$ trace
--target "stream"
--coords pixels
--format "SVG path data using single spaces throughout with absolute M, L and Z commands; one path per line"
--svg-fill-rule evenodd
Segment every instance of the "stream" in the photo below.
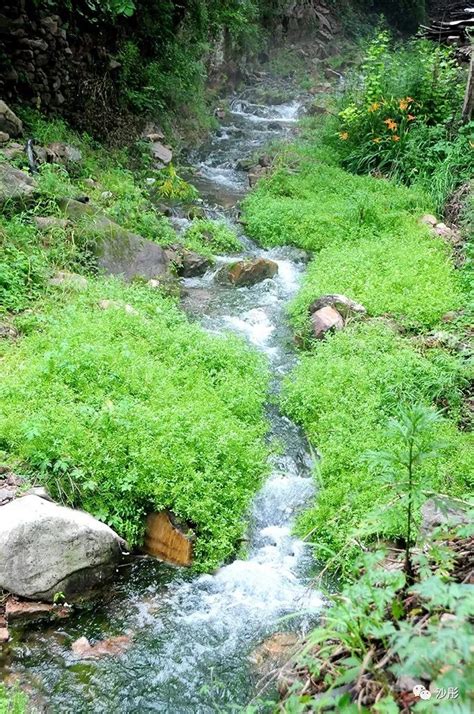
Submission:
M 204 714 L 239 710 L 260 692 L 262 675 L 249 656 L 261 642 L 276 632 L 289 631 L 304 633 L 314 622 L 323 604 L 322 594 L 309 586 L 315 568 L 308 547 L 291 533 L 296 514 L 313 500 L 314 492 L 310 451 L 301 432 L 270 403 L 268 407 L 271 440 L 277 439 L 283 447 L 271 459 L 271 475 L 256 496 L 250 515 L 246 556 L 220 568 L 216 573 L 198 576 L 147 557 L 137 558 L 123 569 L 104 603 L 94 605 L 69 621 L 19 633 L 5 669 L 30 692 L 40 711 L 65 714 L 163 712 L 174 714 Z M 213 279 L 221 263 L 237 260 L 236 256 L 219 258 L 216 267 L 201 278 L 184 279 L 186 312 L 206 329 L 214 333 L 236 332 L 267 356 L 272 375 L 272 392 L 277 395 L 282 379 L 296 361 L 292 336 L 286 321 L 286 308 L 297 290 L 305 265 L 305 255 L 295 249 L 263 250 L 245 236 L 236 221 L 236 206 L 249 187 L 246 173 L 236 168 L 239 159 L 246 158 L 273 139 L 290 138 L 301 108 L 301 100 L 268 107 L 253 103 L 251 87 L 245 94 L 231 99 L 231 113 L 206 144 L 188 158 L 194 169 L 192 180 L 200 192 L 207 216 L 236 223 L 244 248 L 241 257 L 265 256 L 278 262 L 279 274 L 250 288 L 224 287 Z M 80 661 L 71 653 L 71 642 L 84 635 L 92 642 L 125 633 L 132 637 L 128 649 L 120 656 Z M 187 219 L 177 216 L 172 220 L 178 230 L 186 228 Z M 264 692 L 263 699 L 271 694 L 271 689 Z

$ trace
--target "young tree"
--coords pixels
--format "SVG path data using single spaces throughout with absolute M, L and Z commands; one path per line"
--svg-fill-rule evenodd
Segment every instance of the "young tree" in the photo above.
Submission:
M 436 411 L 417 404 L 400 409 L 398 418 L 389 420 L 388 427 L 389 431 L 397 442 L 392 451 L 369 452 L 367 456 L 372 463 L 380 468 L 385 479 L 398 491 L 405 516 L 405 570 L 408 580 L 412 579 L 413 570 L 411 558 L 411 549 L 415 543 L 416 537 L 414 526 L 414 509 L 421 501 L 423 493 L 422 474 L 420 466 L 424 461 L 435 456 L 439 453 L 441 445 L 428 438 L 432 433 L 433 426 L 441 419 L 441 415 Z

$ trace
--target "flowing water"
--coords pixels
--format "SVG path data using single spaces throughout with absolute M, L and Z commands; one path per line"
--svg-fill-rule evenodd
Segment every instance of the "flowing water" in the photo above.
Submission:
M 296 426 L 278 412 L 276 406 L 269 406 L 270 438 L 277 438 L 283 446 L 278 456 L 272 456 L 272 472 L 255 499 L 250 517 L 247 558 L 235 560 L 213 574 L 197 576 L 149 558 L 138 558 L 123 570 L 106 602 L 61 625 L 28 632 L 18 638 L 11 659 L 4 664 L 22 684 L 27 684 L 43 711 L 79 714 L 85 712 L 167 712 L 174 714 L 201 714 L 230 711 L 246 704 L 258 691 L 259 674 L 249 655 L 262 640 L 280 630 L 303 631 L 313 622 L 322 605 L 321 594 L 309 587 L 313 564 L 305 544 L 291 534 L 296 513 L 312 500 L 314 490 L 308 446 Z M 186 307 L 192 319 L 199 319 L 206 329 L 219 333 L 230 331 L 240 334 L 267 356 L 273 377 L 273 391 L 278 392 L 280 381 L 296 361 L 291 336 L 284 313 L 297 288 L 304 266 L 304 256 L 293 248 L 264 251 L 243 235 L 244 256 L 266 256 L 278 262 L 278 276 L 249 288 L 223 287 L 214 281 L 215 269 L 201 278 L 185 280 Z M 237 162 L 273 139 L 290 136 L 301 106 L 297 100 L 276 107 L 253 104 L 250 99 L 234 98 L 229 119 L 203 148 L 190 159 L 195 166 L 194 182 L 202 194 L 207 214 L 232 221 L 236 203 L 244 196 L 247 186 L 247 175 L 236 168 Z M 121 656 L 92 661 L 79 661 L 71 654 L 71 643 L 81 635 L 93 640 L 130 633 L 131 645 Z M 175 218 L 177 228 L 185 227 L 187 219 Z

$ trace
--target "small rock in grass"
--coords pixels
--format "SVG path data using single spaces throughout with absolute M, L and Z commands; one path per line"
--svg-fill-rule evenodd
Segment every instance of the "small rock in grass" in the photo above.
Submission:
M 67 219 L 49 216 L 44 217 L 42 216 L 36 216 L 33 220 L 37 228 L 42 231 L 45 231 L 56 228 L 64 229 L 68 226 L 69 222 Z
M 366 310 L 364 306 L 341 294 L 328 294 L 320 297 L 312 303 L 309 309 L 310 315 L 327 306 L 334 308 L 336 310 L 346 319 L 352 314 L 365 314 Z
M 0 100 L 0 130 L 14 137 L 21 136 L 23 132 L 23 127 L 22 122 L 4 101 Z
M 4 144 L 9 141 L 10 136 L 9 135 L 9 134 L 3 131 L 0 131 L 0 144 Z
M 19 333 L 17 329 L 11 325 L 7 323 L 0 323 L 0 339 L 4 338 L 5 339 L 15 339 L 19 337 Z
M 443 237 L 451 237 L 453 234 L 453 230 L 450 228 L 445 224 L 440 222 L 435 225 L 434 228 L 436 234 Z
M 88 285 L 87 278 L 78 274 L 65 271 L 58 271 L 53 278 L 49 281 L 52 286 L 57 286 L 70 287 L 77 290 L 82 290 L 87 289 Z
M 339 312 L 330 306 L 325 306 L 313 313 L 311 319 L 313 334 L 316 339 L 323 339 L 327 332 L 334 330 L 341 330 L 344 326 L 344 321 Z
M 420 222 L 426 225 L 433 227 L 438 223 L 438 219 L 433 215 L 431 214 L 426 214 L 421 217 Z
M 422 684 L 421 680 L 415 678 L 409 675 L 401 675 L 396 682 L 395 687 L 398 691 L 407 692 L 413 692 L 414 687 Z
M 99 302 L 99 307 L 104 310 L 115 308 L 116 309 L 123 309 L 127 314 L 132 315 L 138 315 L 139 313 L 132 305 L 119 301 L 104 299 Z
M 159 289 L 160 287 L 160 281 L 155 279 L 151 279 L 145 284 L 149 287 L 153 289 Z

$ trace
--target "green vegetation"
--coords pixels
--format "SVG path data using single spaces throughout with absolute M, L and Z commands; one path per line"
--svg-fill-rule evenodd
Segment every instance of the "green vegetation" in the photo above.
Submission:
M 28 698 L 23 692 L 15 688 L 6 688 L 4 685 L 0 684 L 0 714 L 26 714 L 28 707 Z
M 73 294 L 68 290 L 46 303 L 40 313 L 20 316 L 18 323 L 26 334 L 20 343 L 2 347 L 0 445 L 9 460 L 18 459 L 61 500 L 82 507 L 111 525 L 134 545 L 140 542 L 144 513 L 167 507 L 193 525 L 197 533 L 196 555 L 200 569 L 211 569 L 230 556 L 243 533 L 246 508 L 264 473 L 266 450 L 263 441 L 266 426 L 262 411 L 266 393 L 265 369 L 257 356 L 238 339 L 206 335 L 198 326 L 192 326 L 170 301 L 146 287 L 123 285 L 120 281 L 96 280 L 84 292 Z M 114 301 L 108 309 L 100 309 L 99 302 L 104 299 Z M 138 314 L 124 308 L 129 303 Z
M 466 71 L 456 62 L 454 50 L 423 40 L 413 40 L 401 46 L 393 46 L 388 32 L 380 32 L 369 46 L 362 67 L 362 77 L 359 68 L 349 83 L 343 98 L 337 107 L 338 117 L 328 123 L 326 140 L 338 153 L 343 165 L 351 171 L 362 173 L 375 172 L 394 177 L 406 183 L 422 186 L 430 192 L 439 211 L 457 186 L 470 178 L 472 173 L 474 125 L 461 126 L 461 115 Z
M 419 222 L 422 214 L 433 210 L 431 197 L 418 186 L 408 188 L 396 183 L 397 171 L 392 171 L 393 179 L 349 174 L 338 163 L 363 173 L 369 164 L 352 165 L 345 150 L 365 152 L 363 146 L 337 135 L 334 145 L 334 126 L 360 110 L 353 103 L 354 90 L 351 84 L 341 103 L 347 107 L 343 117 L 307 120 L 300 141 L 280 153 L 273 175 L 262 180 L 244 204 L 247 232 L 267 246 L 290 244 L 317 253 L 309 265 L 299 293 L 290 308 L 290 317 L 302 344 L 309 349 L 285 383 L 281 402 L 288 415 L 302 425 L 321 456 L 316 475 L 321 487 L 315 505 L 301 517 L 297 530 L 315 544 L 317 557 L 348 574 L 361 545 L 383 537 L 403 540 L 406 529 L 401 505 L 363 456 L 367 450 L 386 451 L 391 442 L 385 428 L 386 419 L 395 417 L 401 405 L 439 406 L 443 415 L 434 430 L 446 445 L 435 460 L 422 464 L 420 474 L 423 491 L 466 495 L 471 487 L 472 435 L 465 431 L 466 414 L 463 402 L 471 374 L 465 355 L 423 347 L 423 339 L 412 336 L 425 330 L 457 330 L 470 313 L 452 326 L 440 321 L 446 313 L 460 310 L 469 300 L 470 279 L 469 264 L 460 272 L 453 267 L 450 245 Z M 407 78 L 418 81 L 427 126 L 448 120 L 449 112 L 459 98 L 457 69 L 446 52 L 422 42 L 390 54 L 384 34 L 373 43 L 364 67 L 366 102 L 379 95 L 378 81 L 390 88 L 396 82 L 403 84 L 402 96 L 411 86 Z M 316 344 L 311 337 L 309 306 L 318 296 L 339 292 L 365 305 L 367 316 L 363 322 L 350 319 L 343 330 Z M 429 84 L 434 66 L 442 69 L 443 101 Z M 424 75 L 417 70 L 424 61 L 427 67 Z M 415 521 L 419 520 L 419 508 L 415 508 Z M 441 170 L 439 157 L 434 168 Z M 434 180 L 434 198 L 438 196 Z
M 243 248 L 237 236 L 236 232 L 223 222 L 199 219 L 195 219 L 185 235 L 185 242 L 188 247 L 203 255 L 212 254 L 237 252 Z
M 459 359 L 440 350 L 434 350 L 421 354 L 383 322 L 355 324 L 329 338 L 303 358 L 286 382 L 282 403 L 288 415 L 302 424 L 321 456 L 317 477 L 321 487 L 314 507 L 305 513 L 300 521 L 298 530 L 314 542 L 318 559 L 332 559 L 335 567 L 345 569 L 359 551 L 358 538 L 372 539 L 376 536 L 396 538 L 403 535 L 403 514 L 391 488 L 381 486 L 380 476 L 363 456 L 367 450 L 386 450 L 391 442 L 385 428 L 386 418 L 396 416 L 400 403 L 447 404 L 446 417 L 436 426 L 437 436 L 447 444 L 437 459 L 423 464 L 422 475 L 424 490 L 461 495 L 468 492 L 473 485 L 469 467 L 473 444 L 472 436 L 458 431 L 456 426 L 461 410 L 462 392 L 467 376 Z M 385 518 L 379 517 L 382 508 L 386 511 Z
M 459 546 L 467 546 L 473 531 L 472 526 L 439 529 L 425 544 L 425 552 L 416 556 L 416 583 L 411 585 L 402 570 L 386 568 L 388 552 L 379 551 L 366 555 L 358 561 L 349 584 L 338 594 L 331 595 L 332 606 L 328 610 L 321 625 L 310 634 L 297 658 L 300 676 L 291 689 L 280 711 L 295 714 L 333 710 L 346 714 L 357 711 L 373 711 L 382 714 L 396 714 L 407 706 L 412 712 L 453 711 L 462 713 L 470 711 L 470 682 L 472 678 L 472 622 L 473 606 L 471 586 L 463 581 L 465 569 L 459 557 Z M 404 678 L 430 688 L 432 695 L 428 700 L 415 696 L 410 685 L 396 686 Z M 341 692 L 340 685 L 350 685 L 350 692 Z M 359 709 L 353 700 L 363 704 L 364 709 Z M 317 700 L 312 695 L 322 693 Z

